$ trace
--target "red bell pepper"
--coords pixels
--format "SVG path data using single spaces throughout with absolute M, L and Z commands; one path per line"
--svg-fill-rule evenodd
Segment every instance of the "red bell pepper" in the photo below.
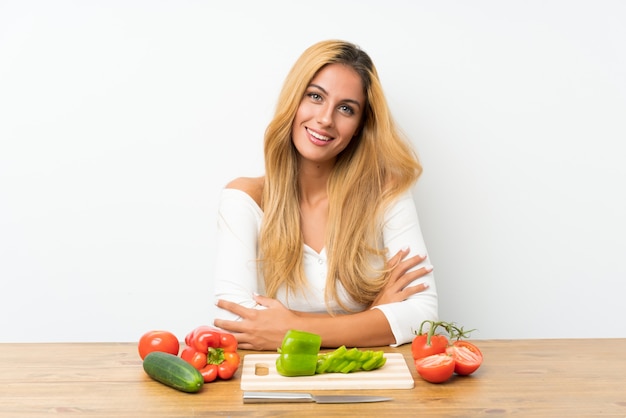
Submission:
M 211 382 L 219 378 L 225 380 L 230 379 L 238 369 L 240 362 L 240 357 L 237 352 L 238 342 L 232 334 L 218 330 L 209 326 L 199 326 L 188 334 L 185 338 L 185 342 L 186 346 L 181 353 L 181 358 L 189 363 L 199 370 L 203 377 L 205 382 Z

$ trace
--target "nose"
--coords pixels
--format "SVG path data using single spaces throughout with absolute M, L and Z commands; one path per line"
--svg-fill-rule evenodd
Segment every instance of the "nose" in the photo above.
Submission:
M 333 126 L 333 111 L 334 111 L 333 107 L 327 104 L 323 104 L 325 105 L 320 106 L 319 110 L 317 114 L 317 121 L 319 125 L 324 126 Z

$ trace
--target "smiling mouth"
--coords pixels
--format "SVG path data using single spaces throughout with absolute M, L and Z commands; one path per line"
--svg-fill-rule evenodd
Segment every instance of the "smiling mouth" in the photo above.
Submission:
M 310 135 L 319 140 L 327 142 L 333 139 L 332 137 L 328 137 L 320 134 L 313 131 L 308 128 L 306 128 L 306 130 Z

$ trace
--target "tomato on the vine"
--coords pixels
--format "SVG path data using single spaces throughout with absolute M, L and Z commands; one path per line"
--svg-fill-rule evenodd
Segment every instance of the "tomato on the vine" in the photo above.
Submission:
M 446 381 L 453 375 L 455 367 L 455 362 L 453 358 L 447 354 L 444 353 L 440 353 L 416 360 L 415 364 L 417 371 L 422 378 L 427 381 L 433 383 L 441 383 Z
M 440 383 L 448 379 L 452 374 L 469 375 L 479 368 L 483 360 L 482 353 L 474 344 L 460 339 L 466 338 L 472 330 L 466 330 L 454 323 L 439 321 L 424 320 L 421 325 L 413 340 L 411 349 L 417 371 L 425 380 L 435 383 Z M 437 333 L 438 328 L 443 328 L 446 334 Z M 429 325 L 428 332 L 423 332 L 424 325 Z
M 415 337 L 412 342 L 411 350 L 413 359 L 417 360 L 436 354 L 445 353 L 448 346 L 448 340 L 446 336 L 440 334 L 430 336 L 426 334 L 422 334 Z
M 178 338 L 172 333 L 168 331 L 158 330 L 150 331 L 141 336 L 138 346 L 138 351 L 142 360 L 151 352 L 157 351 L 164 352 L 178 356 L 180 345 Z
M 447 323 L 424 320 L 420 326 L 419 330 L 415 333 L 416 337 L 413 339 L 411 348 L 413 360 L 417 360 L 435 354 L 445 353 L 449 342 L 447 336 L 436 332 L 439 327 L 443 327 L 447 330 L 449 326 Z M 428 332 L 424 332 L 424 327 L 427 323 L 429 326 Z
M 477 346 L 467 341 L 458 340 L 446 349 L 446 353 L 450 355 L 454 359 L 455 363 L 454 373 L 464 376 L 471 374 L 479 368 L 482 363 L 483 357 L 481 352 Z

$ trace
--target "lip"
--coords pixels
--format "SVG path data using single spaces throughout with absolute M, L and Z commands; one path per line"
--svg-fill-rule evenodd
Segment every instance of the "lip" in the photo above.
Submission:
M 335 138 L 328 134 L 324 132 L 320 132 L 307 127 L 305 127 L 305 130 L 310 141 L 315 144 L 318 145 L 325 145 L 333 141 Z M 330 139 L 324 140 L 319 138 L 314 135 L 325 137 Z

